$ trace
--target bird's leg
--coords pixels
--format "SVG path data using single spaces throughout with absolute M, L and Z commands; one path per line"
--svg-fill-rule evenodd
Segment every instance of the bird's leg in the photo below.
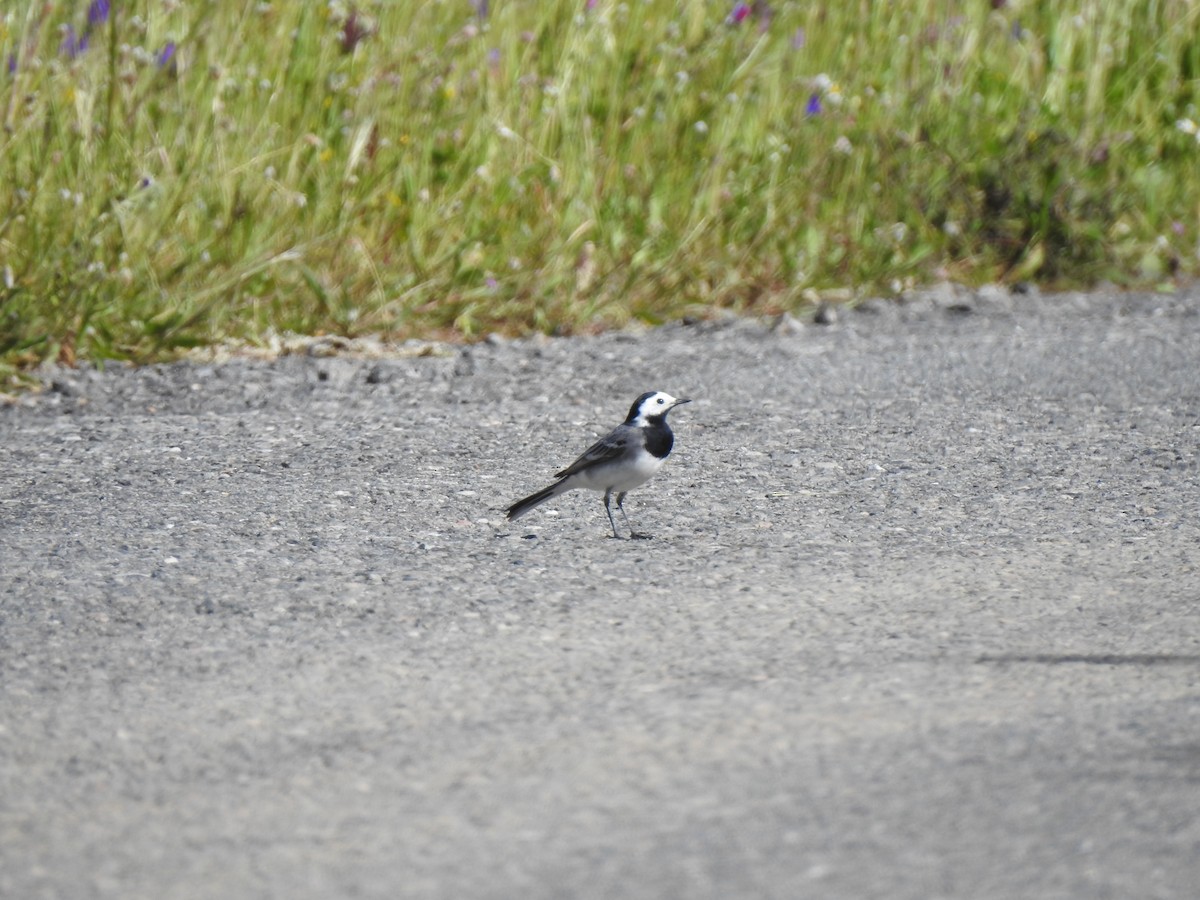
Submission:
M 633 529 L 623 506 L 623 502 L 627 493 L 628 492 L 620 492 L 616 498 L 616 505 L 622 516 L 628 529 L 630 530 L 631 536 L 633 533 Z
M 610 506 L 610 501 L 612 490 L 608 489 L 605 493 L 604 498 L 604 502 L 606 510 L 612 529 L 614 538 L 618 537 Z M 620 508 L 620 498 L 618 498 L 618 508 Z
M 650 535 L 634 531 L 626 513 L 623 507 L 623 502 L 627 492 L 622 492 L 617 495 L 616 501 L 618 509 L 621 513 L 627 526 L 630 531 L 630 539 L 649 539 Z

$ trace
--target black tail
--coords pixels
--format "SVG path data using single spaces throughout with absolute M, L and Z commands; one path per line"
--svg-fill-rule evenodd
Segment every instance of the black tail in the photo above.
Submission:
M 544 502 L 564 492 L 567 488 L 564 481 L 560 481 L 519 501 L 510 506 L 507 511 L 507 518 L 511 520 L 519 517 Z

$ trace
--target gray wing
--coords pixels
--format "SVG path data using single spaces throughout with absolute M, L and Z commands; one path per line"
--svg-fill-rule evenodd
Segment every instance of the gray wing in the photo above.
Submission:
M 571 465 L 555 474 L 556 478 L 561 479 L 577 473 L 594 465 L 618 458 L 625 452 L 629 444 L 632 429 L 625 426 L 620 426 L 608 435 L 598 441 L 589 448 Z

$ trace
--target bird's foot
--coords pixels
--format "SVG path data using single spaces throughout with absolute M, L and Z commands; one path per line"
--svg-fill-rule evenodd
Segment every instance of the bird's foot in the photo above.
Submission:
M 653 538 L 652 534 L 635 532 L 631 531 L 630 536 L 630 540 L 649 540 Z

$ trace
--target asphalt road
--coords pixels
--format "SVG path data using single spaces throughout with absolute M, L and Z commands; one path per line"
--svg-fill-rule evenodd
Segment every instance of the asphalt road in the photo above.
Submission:
M 995 289 L 976 296 L 945 291 L 899 306 L 875 302 L 826 326 L 727 321 L 597 337 L 359 353 L 47 373 L 48 391 L 0 407 L 0 897 L 9 898 L 913 898 L 1181 898 L 1200 896 L 1200 294 L 1011 296 Z M 501 513 L 621 419 L 636 394 L 656 388 L 696 400 L 674 414 L 676 454 L 626 505 L 650 541 L 612 540 L 598 495 L 574 492 L 510 525 Z

